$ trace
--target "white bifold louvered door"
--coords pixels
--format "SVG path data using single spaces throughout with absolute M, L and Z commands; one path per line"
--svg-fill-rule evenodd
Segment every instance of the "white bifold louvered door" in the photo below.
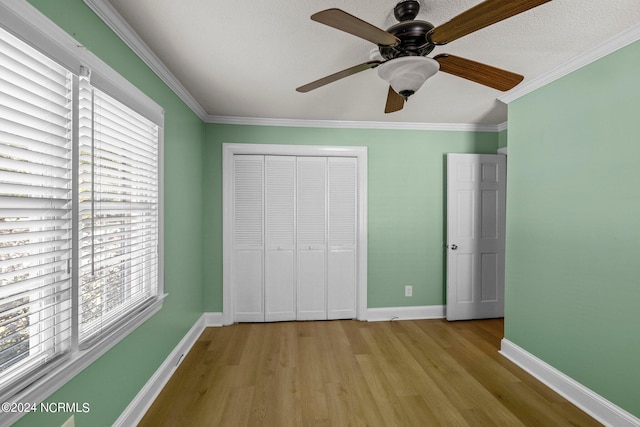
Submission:
M 233 207 L 234 213 L 233 228 L 234 244 L 232 266 L 232 281 L 234 288 L 234 304 L 235 320 L 239 322 L 259 322 L 264 321 L 264 294 L 263 275 L 264 241 L 264 156 L 234 156 L 234 194 Z
M 234 320 L 238 322 L 335 319 L 356 317 L 357 162 L 354 158 L 275 156 L 235 155 L 234 159 L 233 190 L 233 237 L 232 284 L 234 292 Z
M 296 158 L 289 156 L 265 156 L 265 285 L 265 294 L 264 298 L 265 308 L 265 321 L 283 321 L 296 319 L 295 260 L 295 184 Z
M 328 158 L 328 203 L 328 263 L 327 314 L 329 319 L 356 318 L 356 265 L 357 201 L 356 158 Z
M 327 274 L 326 260 L 327 256 L 327 217 L 327 159 L 323 157 L 300 157 L 298 161 L 298 227 L 297 264 L 298 292 L 297 315 L 298 320 L 321 320 L 327 318 L 326 306 Z

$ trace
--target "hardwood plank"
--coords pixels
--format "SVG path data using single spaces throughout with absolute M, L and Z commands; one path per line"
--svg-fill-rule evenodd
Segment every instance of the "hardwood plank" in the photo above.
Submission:
M 352 351 L 348 338 L 340 322 L 314 322 L 320 349 L 320 359 L 328 410 L 331 415 L 332 425 L 372 425 L 380 418 L 374 413 L 370 413 L 368 407 L 363 407 L 362 402 L 370 402 L 372 397 L 362 374 L 359 370 L 356 358 Z
M 503 327 L 502 320 L 490 320 L 450 323 L 443 320 L 430 320 L 370 323 L 353 321 L 293 322 L 258 324 L 241 324 L 205 330 L 142 420 L 139 426 L 348 426 L 505 426 L 599 426 L 597 422 L 498 353 Z
M 303 419 L 310 424 L 319 426 L 326 425 L 330 425 L 329 415 L 323 381 L 323 375 L 318 357 L 320 349 L 317 345 L 317 338 L 312 335 L 304 335 L 298 339 L 299 346 L 298 349 L 300 356 L 300 363 L 298 371 L 298 385 L 301 395 L 301 403 Z M 305 334 L 310 334 L 312 330 L 307 330 Z M 311 325 L 309 321 L 304 323 Z
M 250 415 L 254 415 L 254 411 L 251 411 L 252 404 L 255 391 L 255 387 L 246 387 L 242 388 L 235 388 L 231 389 L 221 418 L 225 420 L 233 419 L 235 425 L 249 425 Z
M 295 427 L 303 424 L 303 420 L 300 390 L 296 383 L 297 373 L 297 368 L 288 367 L 278 370 L 278 379 L 277 384 L 271 392 L 277 397 L 274 409 L 275 413 L 275 425 L 286 427 Z
M 357 356 L 358 363 L 363 373 L 373 398 L 373 402 L 376 409 L 379 412 L 384 425 L 411 425 L 410 421 L 412 418 L 413 408 L 408 408 L 402 403 L 408 400 L 401 398 L 394 392 L 392 387 L 385 376 L 379 374 L 382 370 L 373 356 L 361 354 Z M 430 412 L 427 405 L 424 410 Z M 411 396 L 408 398 L 414 398 L 417 396 Z M 433 425 L 438 425 L 436 421 Z
M 489 352 L 483 344 L 481 331 L 477 336 L 472 330 L 476 325 L 469 324 L 467 325 L 456 325 L 460 328 L 445 328 L 452 332 L 452 336 L 465 351 L 453 353 L 452 357 L 465 368 L 467 372 L 483 385 L 485 389 L 513 413 L 518 413 L 521 419 L 535 419 L 535 425 L 554 425 L 563 426 L 568 425 L 563 420 L 556 417 L 552 418 L 547 417 L 547 408 L 550 402 L 528 386 L 524 386 L 520 380 L 498 364 L 490 362 L 496 357 L 502 357 L 494 351 Z M 495 381 L 498 377 L 501 381 Z M 442 325 L 443 329 L 447 325 Z
M 354 355 L 363 354 L 368 354 L 370 351 L 369 347 L 362 335 L 361 331 L 366 328 L 370 324 L 366 322 L 348 321 L 345 322 L 341 322 L 341 325 L 344 331 L 350 346 L 351 350 Z
M 483 418 L 491 419 L 493 425 L 501 425 L 520 426 L 524 425 L 503 405 L 493 405 L 495 399 L 488 390 L 484 387 L 458 363 L 451 353 L 446 351 L 432 351 L 438 347 L 438 343 L 424 333 L 421 340 L 402 341 L 403 343 L 424 370 L 430 374 L 439 390 L 453 402 L 469 424 L 473 425 L 480 419 L 478 415 L 474 416 L 472 414 L 482 414 Z M 455 348 L 453 338 L 450 347 Z M 427 352 L 432 354 L 427 356 Z M 473 417 L 469 418 L 470 413 Z

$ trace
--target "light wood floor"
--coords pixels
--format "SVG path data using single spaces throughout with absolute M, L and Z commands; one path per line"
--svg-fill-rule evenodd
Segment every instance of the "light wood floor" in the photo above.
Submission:
M 599 426 L 597 422 L 500 355 L 498 351 L 503 332 L 502 319 L 449 323 L 444 320 L 401 321 L 372 323 L 353 321 L 297 322 L 253 324 L 238 324 L 226 327 L 206 329 L 143 419 L 140 426 L 382 426 L 536 426 Z

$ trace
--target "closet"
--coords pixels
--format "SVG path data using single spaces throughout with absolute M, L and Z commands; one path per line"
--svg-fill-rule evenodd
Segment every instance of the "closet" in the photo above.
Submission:
M 356 317 L 358 205 L 358 163 L 356 157 L 334 157 L 279 155 L 253 155 L 235 154 L 233 158 L 230 188 L 231 192 L 231 285 L 233 292 L 234 322 L 251 322 L 299 320 L 347 319 Z

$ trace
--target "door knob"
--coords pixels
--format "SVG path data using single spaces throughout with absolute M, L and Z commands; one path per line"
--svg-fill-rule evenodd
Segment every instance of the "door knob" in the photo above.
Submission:
M 451 246 L 451 250 L 457 250 L 458 247 L 456 246 L 458 245 L 452 244 Z

